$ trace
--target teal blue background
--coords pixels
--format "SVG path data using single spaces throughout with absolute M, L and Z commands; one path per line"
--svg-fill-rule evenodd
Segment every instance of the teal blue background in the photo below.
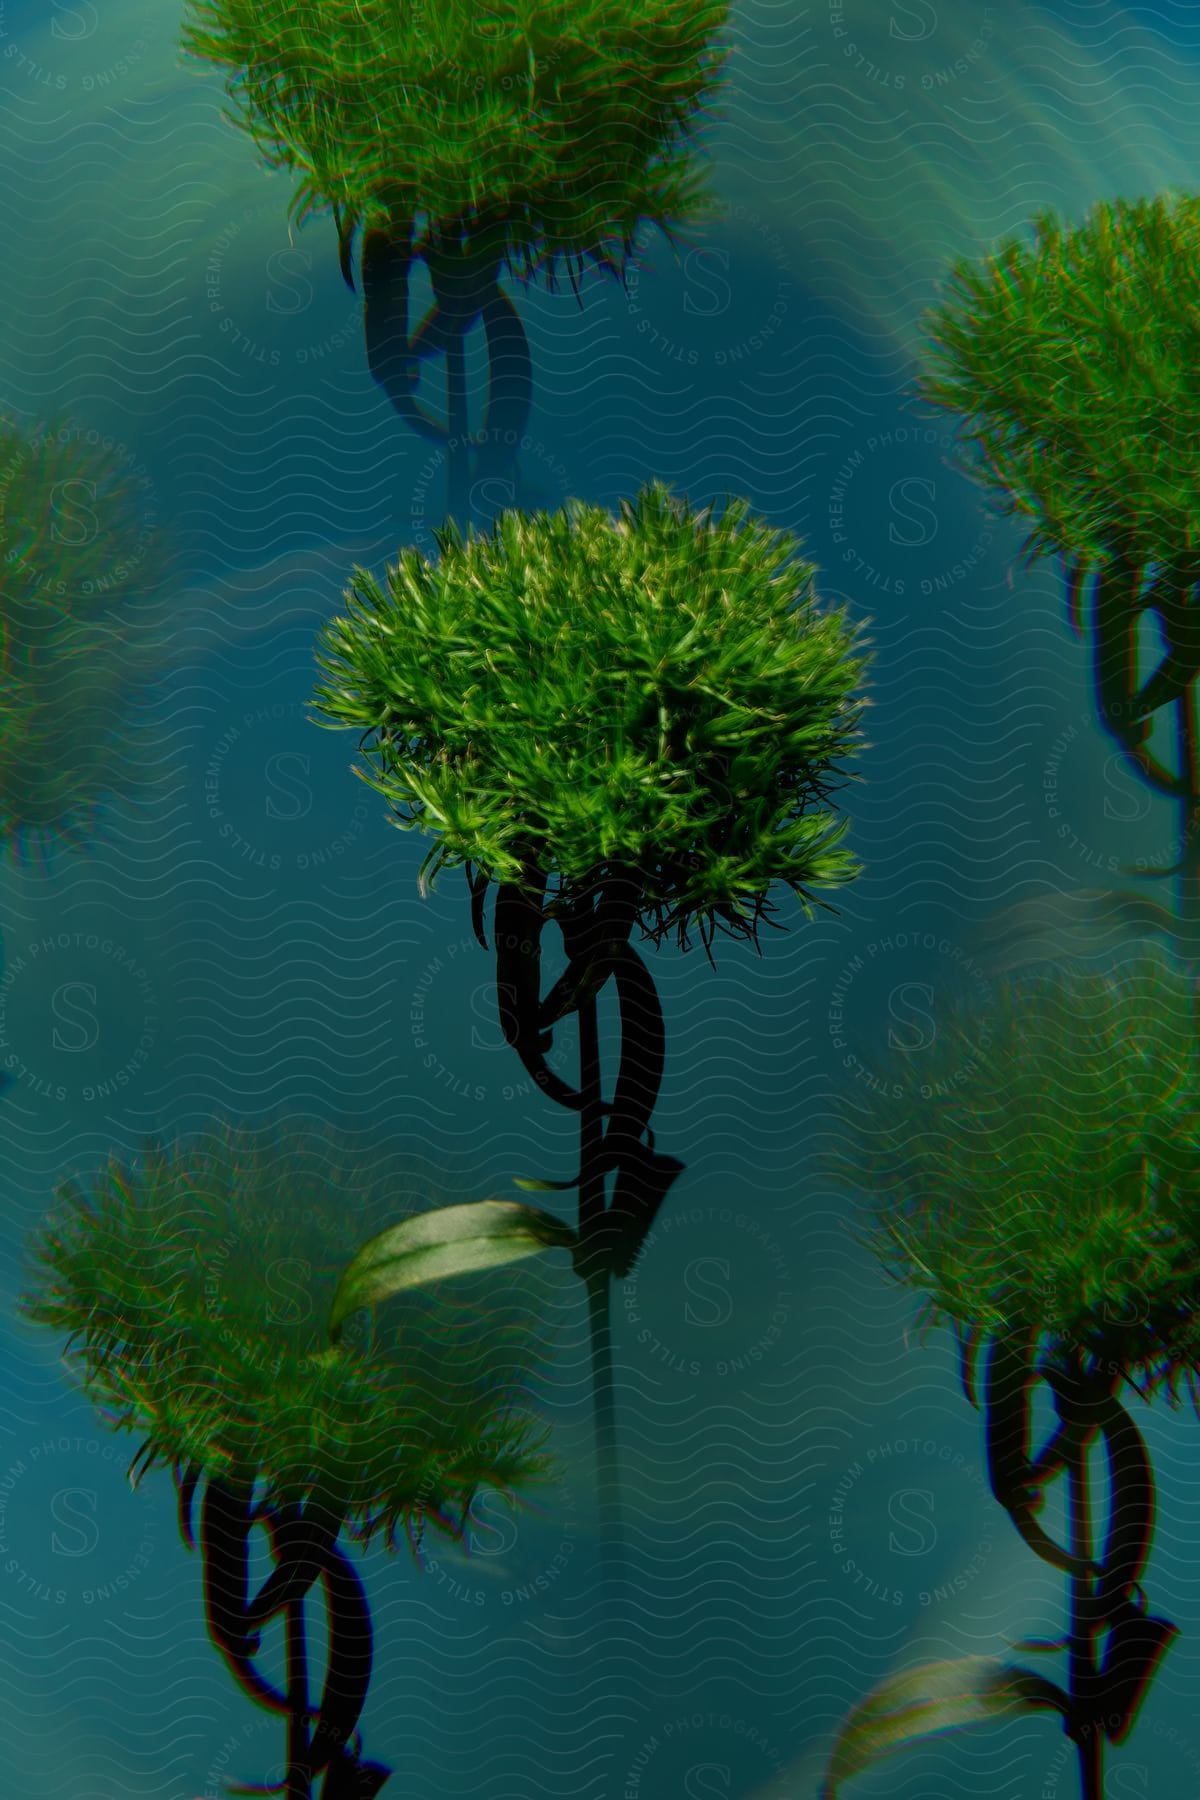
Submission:
M 994 910 L 1048 890 L 1120 886 L 1123 862 L 1168 859 L 1175 824 L 1135 787 L 1092 726 L 1086 652 L 1069 638 L 1056 569 L 1020 570 L 1020 526 L 993 518 L 954 461 L 953 431 L 911 398 L 919 323 L 952 256 L 980 253 L 1047 204 L 1074 219 L 1098 199 L 1190 185 L 1200 149 L 1196 24 L 1185 6 L 762 4 L 737 6 L 726 115 L 703 139 L 728 213 L 681 256 L 649 237 L 637 283 L 522 295 L 538 386 L 524 477 L 552 505 L 572 493 L 610 506 L 654 476 L 701 502 L 732 491 L 802 538 L 823 595 L 868 620 L 876 655 L 861 784 L 844 795 L 865 874 L 812 924 L 786 899 L 762 946 L 650 953 L 666 1013 L 670 1060 L 655 1132 L 688 1165 L 636 1276 L 614 1303 L 640 1678 L 632 1701 L 597 1677 L 582 1624 L 595 1545 L 587 1464 L 585 1320 L 565 1274 L 546 1275 L 563 1342 L 543 1395 L 567 1468 L 565 1496 L 519 1524 L 513 1580 L 529 1582 L 572 1546 L 547 1593 L 505 1606 L 510 1519 L 482 1511 L 469 1552 L 425 1570 L 375 1552 L 364 1562 L 380 1640 L 365 1741 L 409 1800 L 728 1800 L 812 1797 L 839 1717 L 891 1669 L 1056 1629 L 1060 1586 L 1025 1550 L 986 1491 L 978 1420 L 959 1390 L 949 1340 L 916 1341 L 912 1307 L 853 1244 L 854 1201 L 817 1173 L 838 1088 L 900 1049 L 918 1089 L 939 1006 L 964 985 L 986 1005 L 991 989 L 974 934 Z M 1 399 L 29 424 L 57 410 L 121 444 L 174 539 L 174 620 L 144 725 L 154 776 L 146 793 L 107 808 L 90 849 L 0 871 L 0 915 L 10 976 L 3 1027 L 34 1076 L 3 1099 L 0 1357 L 0 1799 L 187 1800 L 278 1768 L 279 1727 L 246 1705 L 204 1634 L 197 1561 L 180 1545 L 168 1477 L 127 1489 L 128 1455 L 69 1384 L 54 1341 L 13 1320 L 25 1244 L 61 1178 L 213 1121 L 312 1120 L 411 1153 L 447 1197 L 513 1196 L 512 1176 L 571 1173 L 572 1120 L 532 1095 L 498 1036 L 488 958 L 473 944 L 461 875 L 418 895 L 422 842 L 396 832 L 350 771 L 353 741 L 307 723 L 314 631 L 335 612 L 353 564 L 380 569 L 407 540 L 429 547 L 441 480 L 371 382 L 329 220 L 287 236 L 289 186 L 221 116 L 221 83 L 176 57 L 177 7 L 7 1 L 0 10 Z M 1197 1424 L 1160 1406 L 1140 1412 L 1161 1481 L 1161 1519 L 1146 1589 L 1182 1628 L 1131 1744 L 1111 1756 L 1111 1800 L 1200 1792 Z M 1074 1768 L 1043 1720 L 939 1743 L 862 1781 L 863 1800 L 1074 1794 Z M 144 973 L 73 945 L 75 932 L 111 938 Z

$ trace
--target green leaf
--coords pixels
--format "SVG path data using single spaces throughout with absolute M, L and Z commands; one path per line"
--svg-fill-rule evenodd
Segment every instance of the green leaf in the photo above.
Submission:
M 919 1665 L 885 1681 L 850 1713 L 835 1744 L 819 1800 L 837 1800 L 839 1785 L 884 1757 L 918 1740 L 975 1723 L 986 1723 L 1048 1708 L 1067 1714 L 1067 1696 L 1053 1683 L 1027 1669 L 979 1656 Z
M 578 1181 L 554 1181 L 536 1178 L 513 1178 L 513 1184 L 525 1191 L 536 1192 L 567 1191 L 578 1186 Z
M 489 1200 L 440 1208 L 412 1217 L 375 1236 L 359 1251 L 341 1277 L 330 1314 L 329 1336 L 336 1343 L 345 1319 L 355 1310 L 375 1305 L 404 1290 L 451 1277 L 503 1266 L 551 1248 L 575 1249 L 578 1237 L 573 1229 L 542 1210 L 518 1202 Z

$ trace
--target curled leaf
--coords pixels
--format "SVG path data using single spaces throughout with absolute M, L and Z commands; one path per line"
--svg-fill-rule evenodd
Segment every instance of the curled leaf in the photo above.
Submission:
M 328 1645 L 328 1670 L 308 1751 L 308 1773 L 313 1777 L 336 1760 L 343 1764 L 334 1780 L 334 1791 L 354 1792 L 343 1779 L 345 1752 L 365 1705 L 372 1671 L 374 1644 L 367 1600 L 361 1579 L 346 1554 L 331 1542 L 324 1547 L 324 1582 L 326 1594 Z
M 665 1062 L 665 1028 L 662 1010 L 653 980 L 642 958 L 627 944 L 616 962 L 615 970 L 622 1030 L 623 1052 L 614 1095 L 613 1114 L 605 1137 L 608 1147 L 620 1154 L 627 1145 L 638 1142 L 646 1131 L 661 1087 Z
M 1103 1567 L 1097 1590 L 1097 1601 L 1111 1613 L 1120 1601 L 1125 1600 L 1144 1569 L 1152 1544 L 1155 1515 L 1155 1483 L 1147 1449 L 1138 1428 L 1114 1396 L 1106 1397 L 1101 1424 L 1108 1463 L 1111 1500 L 1109 1524 L 1103 1556 Z
M 205 1611 L 210 1637 L 249 1699 L 275 1712 L 288 1712 L 288 1698 L 263 1678 L 253 1666 L 252 1658 L 260 1651 L 260 1634 L 249 1626 L 250 1534 L 255 1522 L 252 1485 L 244 1480 L 226 1482 L 210 1476 L 207 1482 L 201 1512 L 201 1546 L 203 1558 Z
M 1143 744 L 1151 729 L 1137 703 L 1137 662 L 1140 610 L 1139 602 L 1140 572 L 1119 555 L 1098 575 L 1093 611 L 1093 674 L 1101 725 L 1125 749 Z
M 496 986 L 500 1024 L 506 1042 L 516 1050 L 524 1066 L 544 1094 L 554 1102 L 578 1111 L 582 1108 L 582 1097 L 549 1068 L 544 1059 L 554 1043 L 552 1033 L 540 1026 L 541 940 L 546 920 L 543 904 L 547 876 L 530 860 L 523 861 L 524 884 L 502 882 L 498 888 L 493 915 L 493 940 L 496 958 Z
M 1038 1332 L 1028 1326 L 996 1335 L 989 1346 L 984 1391 L 988 1477 L 993 1494 L 1006 1510 L 1027 1545 L 1054 1567 L 1080 1578 L 1094 1571 L 1049 1537 L 1034 1517 L 1042 1502 L 1040 1487 L 1034 1478 L 1034 1466 L 1030 1451 L 1031 1391 L 1039 1376 L 1034 1364 Z
M 1157 668 L 1132 698 L 1131 711 L 1135 718 L 1144 719 L 1163 707 L 1184 698 L 1200 670 L 1200 636 L 1197 632 L 1196 617 L 1191 599 L 1193 584 L 1189 577 L 1173 573 L 1155 584 L 1151 600 L 1159 589 L 1163 592 L 1158 611 L 1167 641 L 1168 651 Z
M 976 1723 L 990 1723 L 1029 1712 L 1053 1709 L 1067 1716 L 1069 1699 L 1055 1684 L 1029 1670 L 979 1655 L 965 1658 L 925 1664 L 890 1678 L 851 1711 L 841 1730 L 828 1765 L 819 1800 L 836 1800 L 841 1784 L 891 1754 L 921 1739 Z
M 255 1515 L 267 1529 L 277 1566 L 257 1593 L 249 1600 L 245 1614 L 247 1629 L 256 1632 L 288 1607 L 299 1602 L 322 1576 L 328 1552 L 335 1542 L 342 1522 L 337 1515 L 323 1512 L 316 1502 L 310 1500 L 307 1506 L 291 1504 L 260 1508 Z
M 459 1275 L 500 1267 L 549 1249 L 574 1248 L 578 1238 L 573 1229 L 542 1210 L 518 1202 L 487 1200 L 441 1208 L 412 1217 L 382 1232 L 365 1244 L 343 1273 L 333 1300 L 328 1329 L 331 1340 L 336 1343 L 346 1318 L 359 1308 L 374 1306 L 404 1290 Z

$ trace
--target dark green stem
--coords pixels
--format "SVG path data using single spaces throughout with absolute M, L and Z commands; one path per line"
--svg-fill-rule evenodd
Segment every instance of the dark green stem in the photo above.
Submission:
M 466 374 L 465 334 L 459 329 L 449 336 L 446 347 L 446 382 L 448 426 L 447 515 L 457 523 L 464 534 L 470 522 L 470 446 Z
M 610 1310 L 610 1265 L 597 1250 L 583 1272 L 589 1302 L 601 1574 L 606 1604 L 610 1606 L 618 1594 L 623 1572 L 623 1552 L 616 1439 Z M 580 1089 L 583 1102 L 580 1117 L 579 1233 L 582 1240 L 601 1244 L 605 1197 L 603 1166 L 603 1117 L 597 1000 L 593 994 L 579 1004 L 580 1050 Z
M 1197 828 L 1200 823 L 1200 771 L 1197 767 L 1197 732 L 1195 686 L 1189 685 L 1177 703 L 1179 776 L 1184 790 L 1179 799 L 1182 847 L 1179 865 L 1179 952 L 1190 966 L 1193 979 L 1200 975 L 1200 832 Z M 1198 981 L 1196 999 L 1197 1030 L 1200 1035 L 1200 985 Z
M 303 1595 L 290 1603 L 286 1610 L 287 1691 L 289 1706 L 286 1800 L 311 1800 L 310 1749 L 308 1722 L 309 1702 L 304 1600 Z
M 482 428 L 477 437 L 474 492 L 479 495 L 484 508 L 494 512 L 519 504 L 519 450 L 528 425 L 533 396 L 532 365 L 527 335 L 517 309 L 509 297 L 497 285 L 482 312 L 488 355 L 488 393 Z
M 446 359 L 447 427 L 447 490 L 448 514 L 464 532 L 470 523 L 472 447 L 468 409 L 465 348 L 467 335 L 495 290 L 500 264 L 499 249 L 482 223 L 464 241 L 462 221 L 455 221 L 433 235 L 425 254 L 437 304 L 433 326 L 441 340 Z
M 1081 1800 L 1101 1800 L 1104 1739 L 1102 1725 L 1095 1702 L 1096 1687 L 1095 1648 L 1096 1629 L 1095 1578 L 1089 1573 L 1070 1577 L 1069 1688 L 1081 1778 Z M 1073 1440 L 1067 1467 L 1071 1554 L 1083 1565 L 1090 1564 L 1093 1554 L 1090 1509 L 1089 1455 L 1093 1430 L 1074 1407 L 1071 1425 Z

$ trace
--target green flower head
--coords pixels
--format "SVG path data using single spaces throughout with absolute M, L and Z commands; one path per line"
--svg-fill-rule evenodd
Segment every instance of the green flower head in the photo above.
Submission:
M 963 1331 L 1034 1330 L 1050 1352 L 1078 1349 L 1146 1392 L 1165 1383 L 1174 1398 L 1179 1380 L 1200 1368 L 1200 1060 L 1197 1056 L 1193 980 L 1164 955 L 1146 954 L 1106 976 L 1070 964 L 1008 980 L 984 1032 L 962 1012 L 932 1050 L 931 1083 L 944 1079 L 945 1098 L 916 1117 L 902 1105 L 886 1106 L 873 1125 L 847 1111 L 848 1142 L 833 1161 L 874 1199 L 874 1222 L 865 1239 L 895 1278 L 926 1293 L 928 1318 L 948 1317 Z
M 587 892 L 605 870 L 629 873 L 643 897 L 642 928 L 653 937 L 698 919 L 706 935 L 716 915 L 735 931 L 765 908 L 769 883 L 784 882 L 808 905 L 810 889 L 852 878 L 858 866 L 839 842 L 846 828 L 829 804 L 836 760 L 855 749 L 863 701 L 854 694 L 866 658 L 843 611 L 816 608 L 812 565 L 796 560 L 798 541 L 751 518 L 746 502 L 731 501 L 718 522 L 710 509 L 696 514 L 655 483 L 614 515 L 577 501 L 556 514 L 505 513 L 490 533 L 463 539 L 452 526 L 438 534 L 439 562 L 407 549 L 387 575 L 386 594 L 368 572 L 355 571 L 347 615 L 324 628 L 317 657 L 327 679 L 315 698 L 324 722 L 362 733 L 367 779 L 393 806 L 397 823 L 436 834 L 423 870 L 471 863 L 490 878 L 517 882 L 528 859 L 569 894 Z
M 152 678 L 163 626 L 158 590 L 165 571 L 165 551 L 138 475 L 123 467 L 119 454 L 63 421 L 29 433 L 12 421 L 0 417 L 0 849 L 11 846 L 19 855 L 85 834 L 103 797 L 131 789 L 147 773 L 133 724 L 138 690 Z
M 225 67 L 236 122 L 246 129 L 270 165 L 301 175 L 292 210 L 300 219 L 327 207 L 339 222 L 442 230 L 485 216 L 497 224 L 500 252 L 518 275 L 565 259 L 575 274 L 585 257 L 615 271 L 621 268 L 643 219 L 664 229 L 708 210 L 687 140 L 720 77 L 723 57 L 711 40 L 726 25 L 729 0 L 493 0 L 484 8 L 474 0 L 189 0 L 183 45 L 187 53 Z
M 1009 239 L 979 267 L 962 259 L 953 267 L 949 302 L 927 316 L 932 345 L 919 391 L 924 399 L 965 415 L 963 434 L 977 479 L 1000 497 L 1002 510 L 1034 521 L 1024 549 L 1031 558 L 1052 552 L 1089 566 L 1120 550 L 1138 567 L 1196 557 L 1200 549 L 1200 386 L 1198 378 L 1200 279 L 1200 198 L 1161 196 L 1149 201 L 1102 203 L 1074 230 L 1047 211 L 1036 218 L 1033 247 Z
M 69 1355 L 89 1395 L 114 1427 L 142 1434 L 141 1466 L 161 1463 L 232 1481 L 262 1481 L 264 1498 L 273 1505 L 316 1497 L 364 1543 L 380 1533 L 390 1545 L 402 1525 L 414 1541 L 425 1520 L 457 1531 L 479 1484 L 509 1490 L 546 1472 L 530 1419 L 515 1403 L 536 1355 L 528 1329 L 467 1304 L 481 1289 L 460 1284 L 450 1300 L 427 1293 L 398 1298 L 331 1346 L 325 1327 L 340 1273 L 364 1240 L 394 1218 L 407 1172 L 386 1159 L 367 1166 L 330 1138 L 221 1130 L 183 1151 L 150 1150 L 135 1167 L 111 1161 L 88 1194 L 73 1184 L 60 1189 L 61 1211 L 34 1245 L 40 1279 L 21 1302 L 28 1317 L 70 1334 Z

